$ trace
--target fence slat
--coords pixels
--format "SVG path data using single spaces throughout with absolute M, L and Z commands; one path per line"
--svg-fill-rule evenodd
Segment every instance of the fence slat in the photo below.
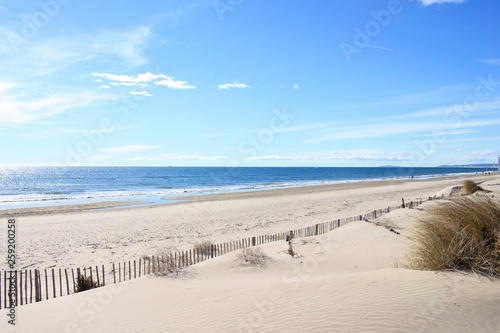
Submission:
M 67 290 L 67 295 L 71 294 L 70 293 L 69 288 L 69 281 L 68 276 L 67 269 L 65 269 L 65 274 Z

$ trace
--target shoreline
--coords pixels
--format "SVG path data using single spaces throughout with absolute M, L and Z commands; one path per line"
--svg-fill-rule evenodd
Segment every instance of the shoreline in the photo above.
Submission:
M 409 175 L 402 176 L 397 173 L 379 178 L 332 180 L 313 180 L 274 182 L 267 183 L 265 179 L 261 179 L 260 182 L 249 184 L 242 183 L 228 184 L 219 186 L 213 185 L 207 188 L 172 188 L 171 192 L 153 191 L 147 187 L 141 190 L 128 192 L 124 190 L 115 191 L 111 190 L 104 194 L 100 192 L 81 192 L 86 195 L 80 195 L 55 198 L 47 198 L 35 196 L 27 200 L 7 197 L 6 201 L 0 205 L 0 213 L 5 212 L 17 214 L 21 211 L 32 216 L 31 210 L 43 213 L 55 210 L 46 207 L 67 206 L 72 205 L 76 211 L 78 206 L 86 209 L 95 202 L 96 208 L 102 207 L 102 202 L 107 202 L 106 208 L 116 208 L 151 202 L 151 205 L 169 204 L 165 200 L 188 200 L 215 195 L 224 195 L 236 193 L 242 193 L 310 187 L 337 186 L 345 184 L 360 183 L 395 182 L 408 181 L 406 180 L 419 181 L 487 175 L 489 172 L 482 167 L 480 171 L 468 172 L 452 173 L 439 173 L 427 175 L 416 175 L 414 179 Z M 118 201 L 122 204 L 114 204 Z
M 217 201 L 232 200 L 289 195 L 293 195 L 304 194 L 314 192 L 325 192 L 347 190 L 351 190 L 381 186 L 388 186 L 404 184 L 408 182 L 412 183 L 421 182 L 430 182 L 451 179 L 468 179 L 482 177 L 488 177 L 498 175 L 497 172 L 489 175 L 485 174 L 468 174 L 452 175 L 422 179 L 403 179 L 369 180 L 349 181 L 332 184 L 327 184 L 295 186 L 286 187 L 238 190 L 226 192 L 221 192 L 193 194 L 158 196 L 159 200 L 172 201 L 177 202 L 164 202 L 154 203 L 153 201 L 141 200 L 120 201 L 112 200 L 110 201 L 104 200 L 88 203 L 67 204 L 59 203 L 53 205 L 18 208 L 0 209 L 0 218 L 18 217 L 25 216 L 37 216 L 57 214 L 66 214 L 91 211 L 104 209 L 113 210 L 144 208 L 156 206 L 175 205 L 197 201 Z M 138 205 L 142 205 L 139 207 L 134 207 Z
M 180 250 L 190 249 L 197 243 L 207 240 L 218 243 L 301 228 L 336 219 L 364 214 L 377 209 L 400 204 L 403 198 L 405 202 L 428 198 L 447 188 L 462 184 L 463 177 L 418 181 L 394 181 L 349 183 L 333 185 L 292 188 L 198 196 L 194 200 L 151 206 L 99 210 L 95 208 L 119 204 L 123 206 L 123 202 L 91 204 L 87 206 L 58 206 L 42 213 L 38 210 L 18 211 L 16 216 L 11 212 L 3 212 L 3 218 L 16 218 L 19 227 L 20 257 L 21 267 L 78 267 L 130 260 L 146 255 L 152 255 L 169 249 Z M 478 181 L 486 181 L 488 189 L 497 190 L 500 175 L 475 175 L 468 177 Z M 6 230 L 1 230 L 0 238 L 7 234 Z

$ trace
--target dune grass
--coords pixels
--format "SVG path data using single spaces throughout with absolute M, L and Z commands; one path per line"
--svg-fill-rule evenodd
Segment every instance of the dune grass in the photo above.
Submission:
M 75 293 L 76 293 L 96 288 L 100 287 L 100 285 L 98 282 L 94 281 L 89 277 L 86 277 L 82 275 L 81 275 L 77 277 L 75 284 Z
M 175 250 L 168 248 L 160 252 L 157 252 L 152 258 L 147 258 L 150 262 L 151 269 L 151 273 L 154 275 L 161 276 L 166 275 L 175 271 L 177 267 L 174 258 L 174 254 Z
M 462 193 L 465 195 L 469 195 L 473 194 L 478 191 L 485 191 L 481 187 L 477 185 L 474 181 L 470 180 L 464 180 L 462 188 Z
M 211 253 L 211 249 L 212 245 L 214 245 L 211 241 L 207 240 L 205 241 L 199 242 L 195 244 L 193 248 L 196 251 L 200 251 L 198 252 L 202 255 L 209 256 Z
M 411 266 L 418 269 L 429 270 L 469 270 L 482 274 L 500 276 L 500 205 L 488 197 L 482 196 L 478 197 L 462 197 L 441 203 L 429 208 L 421 219 L 417 221 L 415 233 L 413 238 L 414 242 L 410 257 Z
M 238 253 L 236 255 L 238 259 L 253 266 L 264 266 L 266 261 L 268 257 L 264 252 L 261 247 L 256 247 L 244 248 Z

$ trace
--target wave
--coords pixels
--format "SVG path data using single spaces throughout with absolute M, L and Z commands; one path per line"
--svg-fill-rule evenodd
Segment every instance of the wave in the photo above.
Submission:
M 123 201 L 126 197 L 134 201 L 134 197 L 143 196 L 161 196 L 190 195 L 231 192 L 269 189 L 321 185 L 388 180 L 408 179 L 408 176 L 395 176 L 391 177 L 387 177 L 356 179 L 330 180 L 304 181 L 280 182 L 266 182 L 255 184 L 236 184 L 220 186 L 187 188 L 173 188 L 170 186 L 159 186 L 155 189 L 141 190 L 128 190 L 121 188 L 117 190 L 89 192 L 72 192 L 56 191 L 15 195 L 11 194 L 2 194 L 0 197 L 0 206 L 13 205 L 26 205 L 39 203 L 50 202 L 62 203 L 70 201 L 107 200 L 116 200 Z M 464 175 L 471 174 L 471 172 L 465 172 L 463 173 L 447 173 L 428 175 L 415 176 L 414 179 L 426 179 Z

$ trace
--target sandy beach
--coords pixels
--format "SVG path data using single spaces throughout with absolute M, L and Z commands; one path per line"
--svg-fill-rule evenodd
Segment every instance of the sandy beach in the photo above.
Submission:
M 416 271 L 404 268 L 414 221 L 429 203 L 424 203 L 419 210 L 401 209 L 385 215 L 380 222 L 394 226 L 400 235 L 374 223 L 354 222 L 324 235 L 294 240 L 294 248 L 299 257 L 293 258 L 286 254 L 287 244 L 283 242 L 267 244 L 262 247 L 268 258 L 263 265 L 257 267 L 243 263 L 232 253 L 201 263 L 166 277 L 149 277 L 26 306 L 19 307 L 18 332 L 273 332 L 280 331 L 301 332 L 314 330 L 320 332 L 445 332 L 500 332 L 500 285 L 498 281 L 468 273 Z M 72 207 L 62 206 L 39 210 L 2 211 L 2 218 L 17 217 L 20 268 L 80 267 L 134 259 L 170 248 L 184 250 L 203 240 L 209 240 L 215 243 L 309 226 L 334 219 L 364 214 L 372 210 L 449 192 L 452 187 L 461 185 L 462 177 L 419 181 L 365 182 L 186 197 L 179 197 L 183 202 L 158 206 L 99 210 L 116 204 L 103 202 L 97 206 Z M 500 176 L 494 174 L 468 176 L 496 196 L 500 194 Z M 7 327 L 5 319 L 0 326 Z

